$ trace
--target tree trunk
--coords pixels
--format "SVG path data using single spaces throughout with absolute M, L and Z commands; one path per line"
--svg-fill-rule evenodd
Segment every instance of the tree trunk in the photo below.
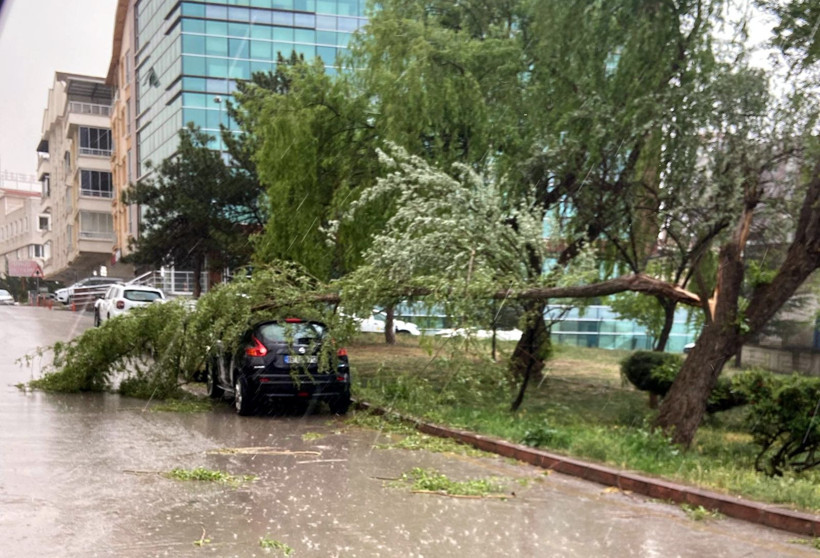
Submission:
M 202 257 L 198 255 L 194 258 L 193 281 L 193 299 L 199 299 L 202 293 L 201 284 L 201 279 L 203 267 L 203 261 Z
M 674 319 L 676 307 L 676 302 L 663 298 L 658 298 L 659 302 L 664 310 L 665 315 L 663 327 L 657 340 L 655 345 L 654 350 L 658 352 L 664 352 L 674 324 Z
M 705 413 L 708 399 L 726 362 L 730 359 L 739 346 L 737 335 L 733 335 L 725 330 L 725 324 L 715 322 L 705 327 L 695 346 L 686 359 L 670 390 L 663 399 L 657 420 L 657 424 L 672 436 L 674 442 L 688 447 L 692 441 Z
M 549 332 L 546 327 L 543 314 L 545 308 L 544 304 L 534 304 L 527 308 L 528 317 L 526 326 L 521 337 L 517 343 L 510 361 L 510 369 L 514 377 L 521 382 L 518 394 L 511 406 L 512 411 L 518 410 L 523 402 L 526 389 L 532 377 L 541 373 L 545 365 L 544 360 L 549 349 Z
M 396 337 L 394 319 L 394 306 L 391 304 L 385 308 L 385 340 L 386 344 L 391 345 L 395 345 L 396 341 Z

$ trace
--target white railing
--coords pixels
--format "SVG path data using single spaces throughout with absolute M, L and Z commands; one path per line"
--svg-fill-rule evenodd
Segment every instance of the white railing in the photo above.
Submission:
M 110 157 L 112 153 L 112 149 L 101 149 L 84 147 L 80 147 L 78 152 L 82 155 L 85 155 L 107 157 Z
M 194 275 L 193 271 L 182 271 L 171 269 L 156 270 L 148 272 L 128 282 L 130 284 L 143 285 L 158 288 L 164 291 L 168 296 L 189 296 L 193 295 Z M 201 278 L 202 292 L 206 292 L 207 286 L 205 283 L 206 273 L 203 273 Z
M 89 240 L 115 240 L 115 236 L 113 232 L 102 232 L 80 231 L 79 236 L 80 239 Z
M 87 189 L 81 189 L 80 194 L 85 197 L 93 197 L 98 198 L 113 199 L 114 196 L 113 191 L 103 191 Z
M 96 104 L 73 101 L 68 104 L 69 112 L 84 114 L 107 116 L 110 116 L 111 107 L 107 105 Z

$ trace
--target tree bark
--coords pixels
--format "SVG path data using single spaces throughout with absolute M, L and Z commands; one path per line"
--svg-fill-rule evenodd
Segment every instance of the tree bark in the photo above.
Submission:
M 674 324 L 674 318 L 676 307 L 676 302 L 660 297 L 658 299 L 665 313 L 664 324 L 655 345 L 654 350 L 658 352 L 664 352 Z
M 388 345 L 395 345 L 396 341 L 396 336 L 394 318 L 394 307 L 392 304 L 385 307 L 385 343 Z
M 202 291 L 201 284 L 201 280 L 203 265 L 203 259 L 201 256 L 197 255 L 194 260 L 193 279 L 193 298 L 196 299 L 200 298 Z
M 518 393 L 511 406 L 512 411 L 518 410 L 523 402 L 526 390 L 531 379 L 542 372 L 545 365 L 544 358 L 550 341 L 543 314 L 546 306 L 542 303 L 528 305 L 527 311 L 528 315 L 527 323 L 521 337 L 517 343 L 510 361 L 510 369 L 514 377 L 521 382 Z

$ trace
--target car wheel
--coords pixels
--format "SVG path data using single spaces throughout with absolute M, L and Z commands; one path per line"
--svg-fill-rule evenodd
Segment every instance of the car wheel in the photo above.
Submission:
M 254 410 L 252 396 L 249 392 L 248 383 L 246 377 L 240 376 L 236 379 L 235 386 L 234 399 L 236 412 L 240 415 L 245 416 L 252 414 Z
M 215 399 L 221 398 L 223 396 L 224 392 L 223 388 L 219 385 L 219 381 L 217 377 L 217 371 L 218 363 L 214 359 L 208 366 L 206 372 L 206 384 L 207 394 L 210 398 Z
M 101 323 L 100 315 L 98 310 L 95 310 L 94 319 L 94 326 L 96 327 L 100 327 Z
M 347 413 L 351 404 L 351 398 L 350 391 L 345 391 L 345 392 L 329 400 L 328 402 L 331 413 L 339 415 L 343 415 Z

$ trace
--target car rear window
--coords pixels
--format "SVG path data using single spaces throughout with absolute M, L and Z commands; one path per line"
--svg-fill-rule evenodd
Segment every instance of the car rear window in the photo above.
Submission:
M 326 332 L 326 327 L 322 324 L 314 322 L 302 322 L 300 323 L 269 323 L 261 325 L 257 331 L 262 338 L 262 342 L 293 342 L 297 344 L 308 344 L 312 341 L 320 341 Z
M 159 299 L 163 299 L 160 293 L 154 291 L 134 290 L 125 290 L 123 296 L 127 300 L 138 302 L 152 302 Z

